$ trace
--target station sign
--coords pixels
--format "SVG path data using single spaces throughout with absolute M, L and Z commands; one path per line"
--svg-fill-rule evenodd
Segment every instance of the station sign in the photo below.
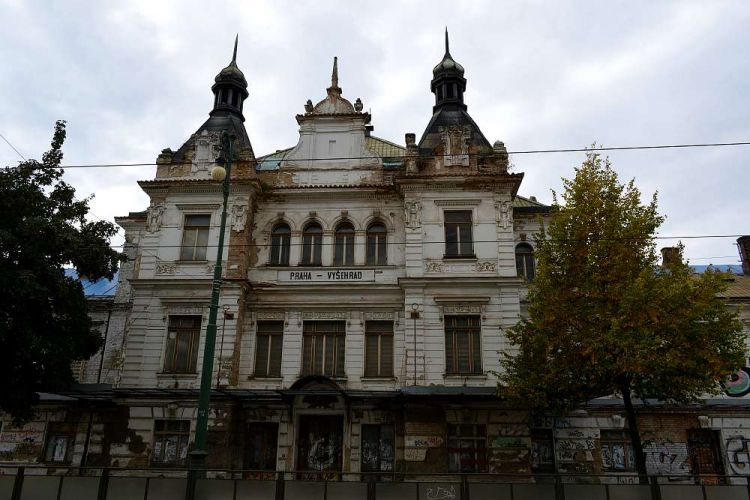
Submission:
M 347 283 L 354 282 L 375 282 L 375 270 L 371 269 L 339 269 L 327 270 L 303 269 L 278 271 L 278 282 L 295 283 L 330 282 L 332 283 L 343 282 Z

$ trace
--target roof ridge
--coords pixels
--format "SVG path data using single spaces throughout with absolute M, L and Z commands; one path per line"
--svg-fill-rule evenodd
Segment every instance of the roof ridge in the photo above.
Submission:
M 388 144 L 392 146 L 396 147 L 405 151 L 406 149 L 405 147 L 395 143 L 383 138 L 372 135 L 370 135 L 369 138 L 377 140 Z

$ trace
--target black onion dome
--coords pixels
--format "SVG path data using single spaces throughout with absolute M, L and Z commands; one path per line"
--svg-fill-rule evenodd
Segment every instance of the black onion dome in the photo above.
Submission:
M 453 59 L 449 51 L 449 42 L 447 29 L 446 27 L 445 38 L 445 53 L 443 59 L 433 68 L 433 73 L 436 77 L 439 73 L 446 72 L 453 72 L 457 73 L 462 77 L 464 73 L 464 67 Z

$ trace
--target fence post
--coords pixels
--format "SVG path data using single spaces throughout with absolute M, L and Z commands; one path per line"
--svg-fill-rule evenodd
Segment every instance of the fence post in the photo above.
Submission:
M 18 467 L 15 478 L 11 500 L 20 500 L 22 491 L 25 471 L 25 467 Z
M 196 475 L 196 469 L 192 468 L 188 470 L 186 489 L 185 492 L 185 500 L 195 500 L 195 492 L 197 479 Z
M 652 500 L 661 500 L 661 493 L 658 480 L 658 476 L 650 476 L 649 481 L 651 492 L 651 496 Z
M 275 500 L 284 500 L 285 492 L 285 484 L 284 473 L 282 472 L 278 474 L 276 481 L 275 496 Z
M 376 500 L 376 484 L 373 475 L 368 476 L 367 485 L 367 500 Z
M 565 500 L 565 494 L 564 485 L 561 480 L 561 476 L 557 473 L 555 476 L 555 500 Z
M 100 478 L 97 499 L 100 500 L 106 500 L 108 485 L 109 473 L 109 469 L 105 468 L 102 471 Z
M 462 473 L 461 478 L 461 499 L 464 500 L 470 500 L 469 483 L 466 475 Z

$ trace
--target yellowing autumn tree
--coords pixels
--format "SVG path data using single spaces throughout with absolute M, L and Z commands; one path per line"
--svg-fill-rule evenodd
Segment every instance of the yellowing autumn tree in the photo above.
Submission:
M 725 288 L 723 273 L 709 271 L 696 277 L 680 256 L 668 267 L 659 266 L 654 235 L 664 219 L 657 212 L 656 195 L 645 205 L 633 181 L 622 185 L 608 160 L 590 152 L 571 180 L 565 180 L 560 200 L 556 195 L 549 225 L 536 236 L 537 274 L 529 289 L 529 316 L 508 332 L 509 341 L 518 349 L 503 355 L 499 389 L 506 397 L 517 398 L 537 409 L 568 410 L 594 398 L 615 394 L 623 398 L 638 474 L 647 474 L 633 400 L 651 398 L 670 403 L 686 403 L 722 389 L 719 382 L 744 364 L 745 342 L 738 317 L 716 296 Z

